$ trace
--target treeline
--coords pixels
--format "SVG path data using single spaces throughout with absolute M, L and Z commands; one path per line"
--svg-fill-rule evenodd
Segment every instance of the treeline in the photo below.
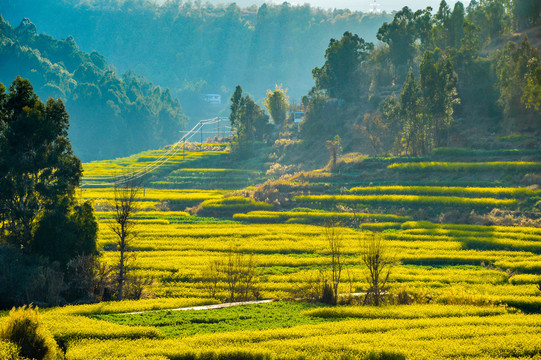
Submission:
M 97 159 L 112 158 L 162 146 L 178 140 L 178 131 L 185 126 L 186 120 L 178 100 L 173 97 L 168 89 L 163 90 L 130 71 L 119 77 L 112 66 L 108 65 L 104 57 L 97 52 L 87 53 L 80 51 L 74 39 L 70 36 L 63 40 L 57 40 L 47 35 L 37 33 L 36 26 L 27 19 L 23 20 L 17 28 L 12 27 L 0 16 L 0 52 L 1 56 L 0 81 L 8 85 L 18 75 L 30 80 L 40 97 L 62 99 L 72 119 L 69 134 L 74 146 L 75 153 L 84 161 Z
M 494 143 L 498 136 L 513 134 L 530 141 L 523 142 L 524 146 L 537 147 L 541 126 L 541 72 L 539 50 L 530 44 L 526 32 L 538 37 L 541 32 L 536 25 L 540 23 L 541 0 L 515 0 L 507 2 L 492 0 L 471 1 L 467 8 L 459 1 L 451 9 L 444 0 L 436 11 L 430 8 L 414 11 L 406 7 L 396 13 L 392 21 L 384 23 L 377 32 L 377 46 L 348 31 L 338 40 L 332 38 L 325 53 L 325 63 L 312 71 L 316 86 L 302 100 L 305 107 L 305 119 L 300 128 L 300 136 L 309 144 L 319 143 L 323 149 L 326 140 L 339 139 L 344 150 L 375 154 L 391 154 L 426 155 L 435 147 L 448 146 L 483 147 L 502 146 Z
M 220 93 L 223 98 L 229 97 L 239 83 L 259 101 L 269 87 L 282 83 L 292 97 L 299 98 L 312 86 L 309 70 L 320 63 L 329 38 L 339 36 L 347 30 L 357 33 L 372 41 L 382 23 L 391 19 L 389 14 L 366 14 L 344 10 L 324 10 L 307 5 L 295 6 L 285 2 L 281 5 L 266 5 L 241 8 L 235 4 L 223 5 L 189 1 L 171 0 L 162 5 L 143 0 L 114 0 L 110 1 L 80 0 L 67 2 L 60 0 L 8 0 L 0 3 L 0 13 L 13 22 L 27 16 L 44 31 L 62 39 L 71 34 L 84 49 L 97 49 L 121 70 L 132 69 L 159 84 L 175 90 L 188 114 L 194 116 L 197 110 L 199 93 Z
M 81 162 L 73 153 L 67 134 L 69 118 L 62 101 L 50 98 L 45 104 L 38 98 L 28 80 L 17 77 L 8 90 L 0 83 L 0 309 L 27 303 L 56 305 L 65 300 L 72 301 L 90 296 L 93 291 L 86 280 L 93 278 L 97 269 L 94 257 L 97 253 L 97 234 L 98 228 L 91 202 L 78 202 L 74 194 L 82 176 Z M 93 266 L 80 266 L 87 263 Z
M 128 262 L 129 240 L 134 237 L 132 220 L 134 199 L 138 188 L 133 180 L 121 185 L 115 185 L 113 205 L 116 210 L 112 220 L 108 225 L 120 240 L 117 247 L 121 255 L 118 264 L 112 265 L 101 262 L 97 245 L 98 225 L 91 200 L 85 201 L 77 196 L 83 173 L 81 162 L 74 154 L 68 137 L 69 117 L 62 100 L 49 98 L 45 104 L 36 95 L 30 82 L 18 76 L 7 90 L 0 82 L 0 309 L 26 304 L 53 306 L 69 303 L 92 302 L 115 299 L 139 299 L 143 293 L 143 288 L 148 282 L 134 275 Z

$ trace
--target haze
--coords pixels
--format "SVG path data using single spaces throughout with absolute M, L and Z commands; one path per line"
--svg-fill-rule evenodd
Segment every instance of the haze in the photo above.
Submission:
M 407 6 L 415 10 L 429 6 L 436 10 L 438 9 L 441 0 L 410 0 L 406 1 L 402 0 L 340 0 L 336 1 L 320 0 L 313 0 L 309 1 L 299 0 L 290 0 L 289 3 L 296 5 L 301 5 L 305 3 L 322 8 L 347 8 L 351 10 L 367 12 L 376 8 L 382 11 L 391 12 Z M 265 2 L 261 0 L 242 0 L 230 1 L 210 0 L 209 2 L 214 4 L 231 2 L 235 2 L 240 6 L 260 5 Z M 447 2 L 450 7 L 454 6 L 456 1 L 449 0 Z M 275 3 L 280 4 L 284 1 L 278 0 L 273 1 L 265 1 Z M 469 5 L 469 0 L 462 1 L 465 6 Z M 158 3 L 163 3 L 167 0 L 154 0 Z

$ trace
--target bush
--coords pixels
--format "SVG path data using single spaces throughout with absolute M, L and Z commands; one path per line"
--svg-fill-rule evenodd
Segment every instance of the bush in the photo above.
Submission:
M 0 338 L 7 340 L 19 347 L 19 356 L 30 359 L 45 360 L 62 359 L 61 353 L 54 339 L 41 322 L 40 317 L 36 308 L 24 306 L 16 309 L 14 307 L 10 312 L 7 320 L 4 324 L 0 332 Z
M 184 356 L 180 357 L 180 359 L 187 360 L 270 360 L 273 358 L 272 354 L 258 351 L 232 350 L 225 350 L 219 351 L 202 352 L 198 354 L 187 354 Z
M 381 352 L 376 352 L 372 351 L 363 359 L 368 360 L 405 360 L 406 358 L 403 354 L 392 352 L 383 351 Z
M 20 359 L 18 355 L 19 353 L 19 349 L 16 344 L 13 343 L 8 341 L 2 340 L 0 338 L 0 359 L 5 360 L 18 360 Z
M 197 215 L 202 216 L 229 217 L 236 213 L 245 213 L 250 211 L 263 210 L 268 210 L 273 208 L 273 205 L 264 202 L 256 201 L 250 198 L 246 198 L 241 196 L 232 196 L 220 199 L 212 199 L 202 202 L 197 212 Z

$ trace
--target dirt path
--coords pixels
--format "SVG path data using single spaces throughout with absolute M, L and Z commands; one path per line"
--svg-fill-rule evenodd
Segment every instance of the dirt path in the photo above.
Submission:
M 199 306 L 179 308 L 169 309 L 149 310 L 150 311 L 131 312 L 118 314 L 121 315 L 131 315 L 147 313 L 151 312 L 164 311 L 178 311 L 201 310 L 205 310 L 218 309 L 237 306 L 241 306 L 248 305 L 269 303 L 275 301 L 272 299 L 268 299 L 262 300 L 240 302 L 227 303 Z

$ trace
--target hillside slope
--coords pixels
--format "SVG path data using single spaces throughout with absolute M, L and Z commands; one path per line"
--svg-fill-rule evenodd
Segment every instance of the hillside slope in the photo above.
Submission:
M 44 34 L 38 34 L 37 27 L 26 18 L 15 29 L 0 16 L 0 80 L 7 88 L 17 75 L 30 80 L 39 96 L 44 100 L 50 97 L 63 99 L 70 117 L 70 127 L 69 134 L 76 155 L 84 161 L 122 156 L 155 147 L 159 147 L 177 140 L 178 131 L 184 128 L 186 120 L 178 100 L 173 98 L 168 89 L 163 90 L 130 71 L 119 77 L 103 56 L 96 52 L 88 53 L 79 50 L 74 38 L 70 36 L 63 40 L 59 40 Z
M 348 10 L 324 10 L 307 6 L 293 6 L 288 4 L 241 8 L 234 4 L 220 5 L 173 1 L 160 6 L 148 1 L 81 1 L 43 0 L 11 1 L 0 1 L 0 13 L 13 22 L 28 17 L 49 33 L 58 37 L 74 36 L 85 50 L 97 50 L 104 55 L 122 71 L 132 69 L 159 84 L 171 88 L 175 94 L 180 94 L 183 105 L 190 116 L 198 112 L 198 93 L 218 93 L 228 98 L 236 85 L 240 84 L 257 99 L 263 98 L 266 90 L 281 82 L 294 99 L 300 99 L 311 87 L 311 69 L 320 64 L 330 38 L 340 37 L 345 31 L 351 31 L 371 41 L 375 41 L 378 28 L 392 17 L 387 14 L 365 14 Z

